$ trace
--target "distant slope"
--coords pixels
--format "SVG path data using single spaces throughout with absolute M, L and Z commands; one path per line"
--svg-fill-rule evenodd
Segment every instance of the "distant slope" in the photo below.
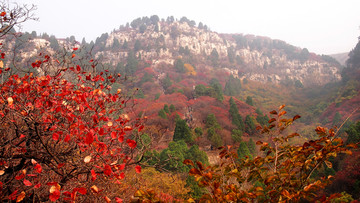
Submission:
M 342 66 L 346 66 L 346 60 L 350 57 L 348 56 L 349 52 L 344 52 L 346 53 L 341 53 L 329 55 L 332 57 L 336 59 Z

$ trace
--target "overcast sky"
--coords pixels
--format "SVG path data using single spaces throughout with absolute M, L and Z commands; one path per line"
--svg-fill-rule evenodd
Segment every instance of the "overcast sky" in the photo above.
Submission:
M 59 38 L 64 38 L 74 35 L 79 42 L 84 36 L 87 42 L 94 40 L 103 33 L 109 32 L 139 17 L 157 15 L 162 19 L 172 15 L 179 20 L 183 15 L 197 23 L 202 22 L 207 25 L 213 31 L 220 33 L 238 33 L 258 35 L 283 40 L 293 45 L 303 48 L 308 48 L 310 52 L 314 52 L 318 54 L 330 54 L 350 51 L 356 45 L 360 31 L 360 0 L 220 0 L 179 0 L 175 1 L 169 0 L 92 0 L 16 0 L 16 2 L 37 5 L 36 15 L 40 20 L 36 22 L 26 22 L 23 26 L 23 31 L 30 32 L 34 30 L 39 34 L 44 32 L 54 35 Z

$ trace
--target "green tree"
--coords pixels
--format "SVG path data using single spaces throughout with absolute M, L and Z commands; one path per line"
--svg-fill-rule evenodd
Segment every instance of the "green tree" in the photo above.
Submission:
M 164 149 L 160 154 L 160 163 L 164 164 L 163 168 L 172 171 L 184 172 L 188 170 L 188 167 L 186 166 L 182 163 L 185 158 L 185 154 L 188 149 L 187 146 L 183 139 L 178 141 L 173 141 L 169 143 L 168 148 Z
M 50 42 L 50 46 L 54 51 L 58 51 L 60 47 L 58 43 L 58 41 L 53 34 L 52 36 L 51 34 L 49 41 Z
M 172 85 L 172 82 L 168 74 L 167 74 L 165 78 L 161 81 L 163 87 L 165 91 Z
M 245 126 L 246 126 L 245 130 L 248 134 L 252 134 L 254 133 L 256 128 L 255 125 L 253 117 L 249 115 L 248 114 L 245 118 Z
M 239 143 L 242 141 L 242 137 L 243 133 L 241 130 L 237 129 L 233 129 L 231 135 L 233 141 Z
M 256 143 L 252 140 L 254 139 L 250 138 L 247 144 L 249 150 L 252 155 L 255 155 L 256 151 Z
M 151 22 L 153 25 L 157 25 L 157 24 L 160 20 L 158 16 L 156 15 L 152 15 L 150 18 Z
M 170 112 L 175 112 L 176 110 L 175 106 L 172 104 L 171 104 L 169 108 Z
M 207 89 L 205 85 L 201 84 L 200 85 L 196 85 L 195 88 L 195 96 L 197 97 L 202 96 L 206 96 L 207 94 Z
M 176 124 L 176 125 L 173 137 L 173 141 L 176 141 L 183 140 L 187 143 L 192 143 L 193 141 L 193 139 L 191 131 L 185 120 L 181 119 L 177 119 Z
M 125 67 L 125 73 L 131 75 L 133 75 L 137 70 L 138 66 L 138 62 L 136 57 L 134 53 L 135 52 L 130 51 L 127 58 L 127 63 Z
M 269 121 L 269 117 L 267 115 L 263 115 L 262 111 L 261 111 L 258 107 L 255 112 L 257 113 L 257 115 L 256 119 L 258 123 L 262 125 L 262 126 L 267 125 L 268 121 Z
M 199 137 L 203 135 L 203 131 L 201 127 L 196 127 L 194 131 L 198 138 Z
M 143 25 L 140 25 L 139 30 L 140 33 L 144 33 L 146 31 L 147 27 L 145 24 L 141 24 Z
M 115 51 L 119 50 L 121 46 L 119 41 L 117 40 L 119 39 L 114 38 L 112 46 L 112 49 Z
M 141 50 L 142 46 L 141 48 L 141 44 L 140 40 L 136 40 L 134 46 L 134 51 L 136 52 L 140 50 Z
M 221 137 L 217 132 L 216 134 L 216 130 L 212 127 L 213 128 L 209 128 L 207 132 L 208 132 L 208 137 L 211 142 L 213 146 L 217 148 L 223 146 L 223 141 Z
M 344 131 L 347 133 L 348 137 L 346 141 L 347 144 L 354 143 L 359 143 L 360 141 L 360 121 L 356 122 L 358 123 L 354 123 L 350 124 L 350 126 Z
M 238 78 L 234 78 L 233 74 L 232 76 L 231 74 L 228 80 L 225 85 L 224 92 L 225 95 L 231 96 L 235 96 L 240 94 L 241 86 L 241 82 Z
M 214 91 L 213 90 L 214 94 L 215 95 L 210 95 L 220 101 L 223 101 L 224 98 L 223 95 L 222 87 L 218 80 L 216 78 L 212 78 L 214 79 L 211 79 L 210 84 L 211 87 Z
M 217 121 L 216 116 L 213 114 L 209 114 L 206 119 L 206 127 L 209 128 L 214 127 L 215 129 L 219 129 L 220 127 L 220 126 Z
M 248 96 L 247 96 L 246 100 L 246 104 L 251 105 L 249 106 L 253 106 L 253 102 L 252 97 Z
M 182 59 L 177 59 L 175 62 L 174 67 L 176 71 L 181 73 L 185 73 L 186 69 L 185 71 L 184 63 Z
M 128 48 L 128 44 L 127 40 L 124 40 L 124 42 L 122 46 L 123 49 L 127 49 Z
M 161 111 L 160 109 L 158 113 L 159 117 L 160 117 L 164 119 L 167 119 L 167 115 L 165 111 L 163 110 L 165 109 L 161 109 Z
M 227 49 L 228 57 L 230 63 L 234 63 L 235 59 L 235 54 L 236 56 L 234 47 L 230 46 L 232 47 L 230 47 Z
M 239 130 L 243 131 L 245 130 L 245 126 L 242 118 L 240 114 L 236 104 L 232 97 L 231 97 L 229 101 L 230 105 L 229 113 L 231 117 L 232 121 L 232 125 L 233 123 Z
M 166 113 L 170 113 L 169 108 L 169 107 L 166 103 L 163 108 L 163 109 Z
M 210 55 L 210 59 L 212 64 L 214 67 L 218 66 L 219 60 L 219 55 L 216 49 L 217 48 L 214 48 L 211 53 Z
M 206 153 L 206 152 L 200 150 L 198 146 L 199 145 L 192 145 L 189 150 L 185 153 L 185 158 L 188 159 L 195 161 L 199 161 L 204 164 L 207 165 L 209 165 L 208 157 Z
M 244 159 L 247 155 L 249 158 L 253 158 L 252 157 L 251 153 L 247 145 L 247 143 L 242 141 L 241 143 L 240 141 L 239 149 L 238 147 L 237 152 L 239 159 Z

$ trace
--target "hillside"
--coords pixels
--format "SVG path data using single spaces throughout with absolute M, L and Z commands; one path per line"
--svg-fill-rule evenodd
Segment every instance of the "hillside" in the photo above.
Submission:
M 288 105 L 287 109 L 292 115 L 300 114 L 304 117 L 300 121 L 307 125 L 313 125 L 321 120 L 314 112 L 323 112 L 331 103 L 328 96 L 322 97 L 323 101 L 314 98 L 310 100 L 306 90 L 320 88 L 326 84 L 339 82 L 341 78 L 341 68 L 339 63 L 329 56 L 321 56 L 308 52 L 306 48 L 297 48 L 282 41 L 259 36 L 236 34 L 220 34 L 209 30 L 201 24 L 195 26 L 194 22 L 184 17 L 179 21 L 169 18 L 161 22 L 156 16 L 137 18 L 129 24 L 111 32 L 102 34 L 95 42 L 76 41 L 74 37 L 61 39 L 45 34 L 39 36 L 35 33 L 24 33 L 20 38 L 7 38 L 8 49 L 18 49 L 22 59 L 17 64 L 32 64 L 31 59 L 41 52 L 60 55 L 71 51 L 73 47 L 79 48 L 78 58 L 93 56 L 101 65 L 100 69 L 107 69 L 115 73 L 119 73 L 125 77 L 125 84 L 115 84 L 114 89 L 121 88 L 130 95 L 135 95 L 134 108 L 130 116 L 135 117 L 140 115 L 148 117 L 147 130 L 158 143 L 157 148 L 165 148 L 172 139 L 174 132 L 177 115 L 186 120 L 191 129 L 200 128 L 204 131 L 203 135 L 196 138 L 195 142 L 203 147 L 213 144 L 207 132 L 206 120 L 209 115 L 214 114 L 221 128 L 216 131 L 221 136 L 222 144 L 234 144 L 232 137 L 232 131 L 237 128 L 229 111 L 230 107 L 229 102 L 230 97 L 234 97 L 243 123 L 247 117 L 251 118 L 253 125 L 259 125 L 264 112 L 268 112 L 283 103 Z M 249 124 L 243 124 L 245 138 L 251 134 L 255 140 L 262 138 L 254 136 L 257 132 L 246 130 Z M 173 112 L 161 112 L 165 105 L 174 107 Z M 19 42 L 28 41 L 28 45 L 18 47 Z
M 261 201 L 265 200 L 294 201 L 329 201 L 333 198 L 343 198 L 335 192 L 341 192 L 348 198 L 358 198 L 358 188 L 344 188 L 358 185 L 352 177 L 358 178 L 356 165 L 359 161 L 356 146 L 359 141 L 360 121 L 360 79 L 360 41 L 351 52 L 345 68 L 334 57 L 309 53 L 306 48 L 295 47 L 283 41 L 260 36 L 237 34 L 224 34 L 213 32 L 200 22 L 197 27 L 195 22 L 184 17 L 177 21 L 172 16 L 162 21 L 156 16 L 138 18 L 110 33 L 104 33 L 93 42 L 78 41 L 72 36 L 63 40 L 46 34 L 10 32 L 0 39 L 1 52 L 0 67 L 1 80 L 0 115 L 1 149 L 4 153 L 0 159 L 0 195 L 3 190 L 10 201 L 35 201 L 80 200 L 85 202 L 116 199 L 117 203 L 142 200 L 159 202 L 158 196 L 166 202 L 201 201 L 207 198 L 216 202 Z M 343 120 L 350 120 L 339 132 L 330 128 L 343 125 Z M 7 19 L 15 14 L 2 12 L 0 18 Z M 28 192 L 30 187 L 42 190 L 36 194 Z M 331 185 L 327 178 L 335 179 L 335 183 Z M 354 152 L 355 156 L 342 156 Z

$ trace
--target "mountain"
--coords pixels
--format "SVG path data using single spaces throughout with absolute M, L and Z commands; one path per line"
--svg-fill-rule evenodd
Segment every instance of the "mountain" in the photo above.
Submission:
M 346 61 L 348 60 L 349 56 L 348 57 L 349 53 L 350 52 L 344 52 L 346 53 L 331 54 L 330 56 L 337 60 L 342 66 L 346 66 Z
M 160 21 L 153 24 L 123 28 L 123 30 L 117 30 L 109 34 L 104 35 L 94 43 L 102 48 L 95 54 L 98 56 L 106 56 L 105 61 L 114 65 L 127 58 L 128 48 L 133 48 L 137 55 L 139 55 L 145 60 L 151 61 L 155 69 L 161 64 L 173 65 L 174 61 L 179 57 L 191 56 L 193 58 L 191 62 L 197 65 L 203 65 L 213 68 L 220 68 L 226 70 L 233 75 L 242 79 L 246 79 L 263 82 L 284 83 L 300 83 L 305 86 L 322 85 L 340 80 L 339 64 L 325 57 L 310 53 L 306 48 L 302 49 L 288 44 L 280 40 L 275 40 L 265 37 L 249 35 L 235 34 L 221 34 L 207 30 L 202 29 L 193 25 L 186 21 L 172 22 Z M 128 44 L 125 49 L 121 45 Z
M 253 126 L 266 124 L 266 113 L 283 104 L 287 104 L 287 110 L 290 115 L 300 114 L 304 117 L 299 120 L 301 127 L 314 125 L 327 118 L 326 125 L 332 125 L 333 114 L 324 113 L 333 105 L 337 97 L 333 95 L 339 91 L 337 84 L 341 82 L 341 65 L 332 57 L 311 53 L 305 48 L 301 48 L 290 45 L 283 41 L 260 36 L 237 34 L 220 34 L 209 30 L 202 24 L 196 27 L 193 21 L 183 18 L 179 21 L 170 18 L 160 21 L 157 16 L 137 18 L 127 25 L 110 33 L 104 33 L 93 42 L 88 43 L 84 40 L 80 43 L 73 37 L 61 39 L 45 34 L 39 36 L 35 33 L 25 33 L 19 38 L 5 38 L 8 50 L 17 49 L 17 51 L 9 51 L 9 55 L 20 56 L 18 60 L 8 61 L 6 65 L 13 65 L 21 69 L 21 65 L 31 65 L 33 58 L 42 53 L 61 56 L 72 54 L 74 46 L 79 49 L 76 53 L 76 58 L 83 67 L 87 65 L 79 59 L 93 57 L 99 65 L 88 70 L 90 71 L 106 69 L 116 74 L 121 74 L 125 79 L 124 83 L 114 84 L 112 88 L 115 92 L 119 87 L 125 93 L 135 98 L 131 117 L 147 116 L 146 131 L 158 144 L 154 148 L 163 149 L 172 140 L 178 119 L 184 119 L 191 130 L 202 129 L 203 133 L 196 136 L 194 142 L 204 148 L 212 145 L 235 144 L 234 131 L 238 128 L 246 141 L 251 137 L 255 140 L 263 139 Z M 207 123 L 208 117 L 214 115 L 220 127 L 212 130 Z M 234 115 L 230 110 L 235 104 L 239 115 Z M 234 105 L 229 104 L 232 98 Z

